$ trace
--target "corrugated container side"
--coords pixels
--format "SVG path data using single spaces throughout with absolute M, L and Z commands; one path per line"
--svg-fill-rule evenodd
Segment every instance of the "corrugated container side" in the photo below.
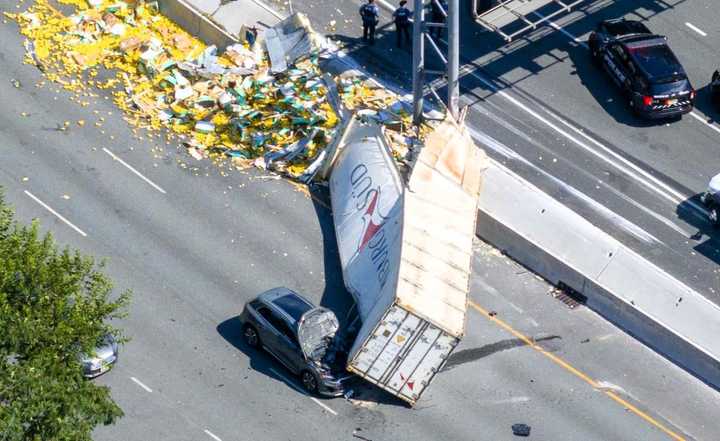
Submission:
M 361 344 L 348 365 L 348 369 L 389 392 L 412 404 L 418 400 L 435 375 L 442 367 L 459 340 L 398 305 L 392 305 L 365 340 Z

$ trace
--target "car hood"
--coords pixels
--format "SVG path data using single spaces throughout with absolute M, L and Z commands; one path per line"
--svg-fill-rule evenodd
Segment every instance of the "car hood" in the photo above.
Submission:
M 117 344 L 113 337 L 109 335 L 104 336 L 99 345 L 89 354 L 81 354 L 81 362 L 86 363 L 84 364 L 92 363 L 93 359 L 98 359 L 107 361 L 113 358 L 117 353 Z
M 720 194 L 720 174 L 718 174 L 711 179 L 709 185 L 709 191 L 713 194 Z
M 324 357 L 328 348 L 331 344 L 339 327 L 339 323 L 334 313 L 327 308 L 317 307 L 303 314 L 298 323 L 298 338 L 301 348 L 306 359 L 320 362 Z

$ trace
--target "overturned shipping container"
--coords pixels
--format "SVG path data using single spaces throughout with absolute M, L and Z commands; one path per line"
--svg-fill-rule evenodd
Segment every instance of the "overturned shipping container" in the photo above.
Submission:
M 486 160 L 463 128 L 450 121 L 443 122 L 429 137 L 414 166 L 406 186 L 399 173 L 383 135 L 377 127 L 353 121 L 344 135 L 329 178 L 334 220 L 345 284 L 356 301 L 362 325 L 349 354 L 347 369 L 412 404 L 417 401 L 463 336 L 481 171 Z

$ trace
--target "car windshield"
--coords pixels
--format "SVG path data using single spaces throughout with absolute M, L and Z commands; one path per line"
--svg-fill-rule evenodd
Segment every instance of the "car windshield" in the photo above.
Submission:
M 644 72 L 646 72 L 651 81 L 656 82 L 671 82 L 676 81 L 685 77 L 684 69 L 668 46 L 664 44 L 655 45 L 628 47 L 629 52 Z
M 610 22 L 605 24 L 607 30 L 613 35 L 624 35 L 636 33 L 639 34 L 650 33 L 649 29 L 643 24 L 639 22 L 633 21 L 621 21 L 619 22 Z
M 287 294 L 273 300 L 273 303 L 282 309 L 292 317 L 295 321 L 299 321 L 303 314 L 312 308 L 312 306 L 296 295 L 292 294 Z

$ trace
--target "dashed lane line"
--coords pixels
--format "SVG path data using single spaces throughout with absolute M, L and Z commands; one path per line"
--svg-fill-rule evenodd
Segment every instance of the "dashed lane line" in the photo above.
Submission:
M 152 393 L 152 389 L 147 386 L 141 382 L 141 381 L 134 377 L 130 377 L 131 380 L 147 392 L 150 393 Z
M 132 172 L 161 193 L 166 194 L 166 191 L 156 184 L 133 167 L 127 163 L 108 149 L 103 147 L 103 151 L 107 153 L 114 160 L 119 162 L 127 168 Z
M 691 23 L 687 22 L 684 24 L 689 28 L 697 33 L 702 36 L 705 37 L 707 36 L 707 33 L 703 31 Z
M 206 429 L 204 429 L 204 433 L 206 434 L 210 437 L 216 441 L 223 441 L 218 436 L 214 434 L 210 431 Z
M 69 226 L 78 233 L 84 237 L 88 237 L 86 233 L 71 222 L 48 205 L 46 204 L 30 192 L 26 190 L 23 192 L 29 197 L 63 222 Z

